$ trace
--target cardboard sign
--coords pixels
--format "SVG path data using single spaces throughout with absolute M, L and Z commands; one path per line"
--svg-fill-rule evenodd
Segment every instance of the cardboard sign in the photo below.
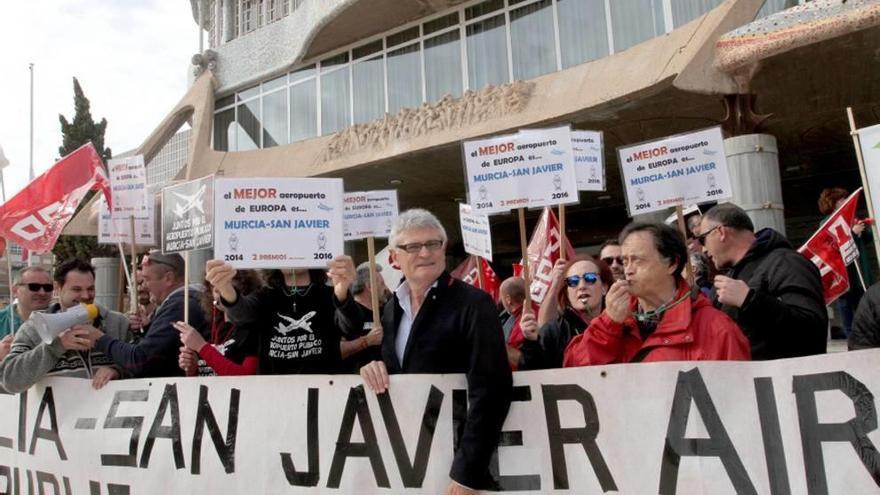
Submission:
M 107 164 L 109 178 L 111 185 L 111 192 L 113 208 L 110 213 L 112 218 L 121 218 L 128 219 L 132 216 L 144 216 L 148 199 L 146 187 L 146 171 L 142 154 L 129 157 L 110 159 Z
M 529 208 L 574 203 L 578 202 L 577 180 L 571 143 L 571 132 L 568 126 L 550 129 L 524 130 L 517 134 L 463 142 L 463 149 L 469 201 L 474 213 L 485 214 L 505 213 L 518 208 Z
M 345 193 L 343 202 L 344 206 L 343 223 L 344 241 L 363 239 L 370 237 L 379 238 L 388 237 L 394 221 L 398 214 L 397 190 L 376 190 L 374 191 Z
M 605 191 L 605 170 L 603 140 L 603 133 L 595 131 L 571 131 L 571 137 L 577 180 L 578 191 Z
M 617 148 L 630 216 L 666 209 L 671 207 L 730 199 L 732 194 L 721 127 L 715 127 L 691 133 L 672 136 L 663 139 Z
M 98 243 L 103 244 L 116 244 L 120 242 L 127 244 L 131 244 L 131 225 L 129 217 L 113 219 L 105 201 L 102 197 L 99 201 Z M 136 244 L 142 246 L 156 246 L 155 229 L 156 222 L 155 213 L 155 207 L 152 200 L 145 203 L 141 213 L 135 216 L 135 236 Z
M 214 181 L 214 176 L 208 176 L 199 179 L 163 188 L 162 193 L 162 252 L 169 253 L 209 248 L 213 246 L 214 236 L 213 220 L 214 216 L 214 199 L 213 195 Z
M 865 188 L 871 199 L 875 209 L 880 207 L 880 124 L 858 130 L 860 146 L 864 164 L 866 180 Z M 880 217 L 877 211 L 873 211 L 868 215 L 876 219 Z
M 470 254 L 492 261 L 492 249 L 491 230 L 489 220 L 487 216 L 473 213 L 470 205 L 464 204 L 460 204 L 460 223 L 463 243 L 465 251 Z
M 216 258 L 227 262 L 238 268 L 324 268 L 335 256 L 344 254 L 343 237 L 343 179 L 319 178 L 276 178 L 226 178 L 217 180 L 215 186 L 217 244 L 214 251 Z
M 464 421 L 468 405 L 464 375 L 394 375 L 387 394 L 376 395 L 364 387 L 359 376 L 267 376 L 115 380 L 95 391 L 87 379 L 51 378 L 18 395 L 0 394 L 0 487 L 16 487 L 14 493 L 131 494 L 198 493 L 445 494 L 453 455 L 455 425 Z M 877 494 L 879 431 L 876 426 L 880 349 L 764 362 L 690 362 L 630 364 L 515 373 L 513 398 L 490 475 L 501 491 L 517 493 L 608 494 Z

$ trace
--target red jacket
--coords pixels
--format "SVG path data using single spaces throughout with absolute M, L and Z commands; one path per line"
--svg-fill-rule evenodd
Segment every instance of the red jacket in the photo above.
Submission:
M 724 313 L 714 308 L 705 296 L 699 294 L 696 299 L 688 298 L 666 311 L 656 329 L 646 340 L 642 340 L 634 318 L 630 315 L 622 324 L 613 321 L 605 311 L 598 317 L 593 319 L 585 332 L 572 339 L 565 352 L 564 367 L 612 364 L 630 362 L 644 346 L 653 348 L 644 357 L 643 361 L 750 360 L 750 344 L 736 323 Z M 688 289 L 686 285 L 682 284 L 675 298 L 681 298 Z M 637 303 L 634 297 L 633 310 Z

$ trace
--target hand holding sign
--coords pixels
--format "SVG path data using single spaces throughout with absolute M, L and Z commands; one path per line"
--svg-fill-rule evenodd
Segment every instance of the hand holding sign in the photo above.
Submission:
M 214 289 L 219 292 L 221 296 L 226 302 L 233 303 L 237 300 L 237 294 L 232 284 L 232 281 L 238 271 L 232 265 L 220 260 L 208 260 L 206 264 L 206 281 L 211 284 Z
M 340 255 L 328 263 L 328 269 L 327 274 L 331 281 L 334 287 L 334 292 L 337 299 L 341 302 L 346 300 L 348 296 L 348 291 L 356 277 L 355 269 L 352 258 L 346 255 Z

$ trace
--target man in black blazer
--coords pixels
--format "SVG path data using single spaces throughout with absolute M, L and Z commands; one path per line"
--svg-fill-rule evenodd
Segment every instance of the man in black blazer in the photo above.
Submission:
M 399 214 L 389 237 L 392 264 L 400 268 L 405 278 L 385 307 L 382 317 L 384 332 L 382 347 L 382 361 L 374 361 L 362 367 L 360 373 L 368 387 L 377 393 L 384 393 L 389 388 L 389 373 L 463 373 L 467 376 L 469 408 L 450 472 L 451 481 L 446 494 L 471 494 L 491 486 L 488 466 L 509 408 L 512 389 L 512 375 L 508 364 L 503 333 L 494 303 L 487 293 L 450 277 L 445 265 L 446 232 L 434 214 L 422 209 L 411 209 Z

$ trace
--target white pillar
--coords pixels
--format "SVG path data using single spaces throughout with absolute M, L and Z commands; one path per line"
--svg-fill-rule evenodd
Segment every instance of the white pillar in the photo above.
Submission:
M 768 226 L 785 235 L 784 210 L 778 156 L 777 142 L 774 136 L 766 134 L 750 134 L 724 139 L 733 197 L 730 201 L 744 209 L 752 220 L 756 231 Z
M 96 291 L 95 302 L 106 308 L 117 310 L 117 301 L 120 288 L 118 285 L 119 267 L 120 259 L 116 257 L 100 258 L 92 258 L 91 263 L 95 270 L 95 285 Z

